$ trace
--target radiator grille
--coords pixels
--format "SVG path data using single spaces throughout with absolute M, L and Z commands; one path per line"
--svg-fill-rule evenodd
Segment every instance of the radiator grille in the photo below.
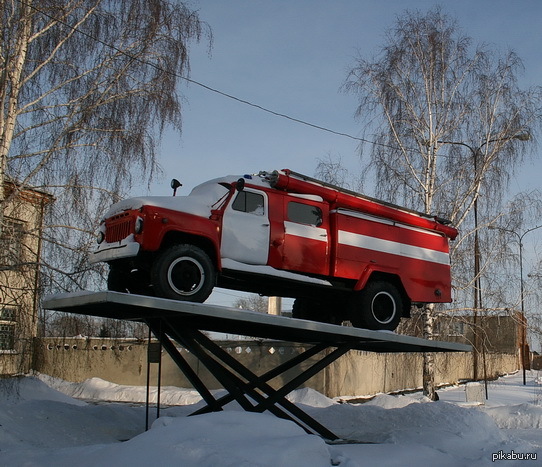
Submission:
M 117 242 L 122 240 L 128 236 L 133 232 L 133 220 L 127 213 L 115 217 L 106 223 L 106 243 L 112 243 Z

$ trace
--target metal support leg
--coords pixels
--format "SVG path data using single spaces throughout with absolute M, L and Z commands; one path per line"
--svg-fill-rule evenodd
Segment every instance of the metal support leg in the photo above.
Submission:
M 291 382 L 279 392 L 266 383 L 267 378 L 278 376 L 280 372 L 273 370 L 264 377 L 259 377 L 197 330 L 184 328 L 180 338 L 185 340 L 189 338 L 193 343 L 197 342 L 223 363 L 219 363 L 212 359 L 220 368 L 216 375 L 217 366 L 212 370 L 202 359 L 202 363 L 208 367 L 219 380 L 220 374 L 223 379 L 225 370 L 229 375 L 226 379 L 233 379 L 238 387 L 242 388 L 244 392 L 254 398 L 258 404 L 245 409 L 251 411 L 261 412 L 268 410 L 276 415 L 293 421 L 301 426 L 309 433 L 314 432 L 330 440 L 339 439 L 336 435 L 311 417 L 297 406 L 286 399 L 285 395 L 290 392 L 340 356 L 349 350 L 349 347 L 335 351 L 323 358 L 321 363 L 319 362 L 296 378 L 294 383 Z M 310 349 L 295 359 L 297 363 L 301 363 L 319 351 L 326 349 L 328 345 L 320 345 L 314 350 Z M 224 367 L 227 365 L 248 382 L 245 383 Z M 238 394 L 231 394 L 228 399 L 238 399 Z M 283 371 L 290 368 L 291 364 L 282 365 Z M 255 391 L 254 387 L 265 393 L 267 397 L 262 396 L 259 392 Z M 279 409 L 276 404 L 280 405 L 290 413 L 287 413 Z M 219 404 L 226 403 L 222 397 Z M 169 329 L 177 327 L 173 325 L 169 325 Z M 228 390 L 226 386 L 230 381 L 223 386 Z
M 207 404 L 208 407 L 212 408 L 212 411 L 220 411 L 222 406 L 218 404 L 216 399 L 183 357 L 172 342 L 165 333 L 162 333 L 161 341 L 162 345 L 175 363 L 202 397 Z M 160 335 L 156 333 L 156 323 L 149 320 L 147 323 L 149 327 L 155 335 Z
M 193 331 L 184 327 L 180 330 L 166 322 L 168 333 L 177 341 L 195 355 L 200 361 L 211 373 L 245 410 L 249 411 L 253 411 L 254 405 L 246 396 L 247 393 L 257 401 L 261 396 L 254 391 L 249 391 L 244 387 L 246 383 L 241 380 L 209 355 L 205 351 L 191 336 Z
M 300 354 L 294 357 L 262 375 L 251 381 L 250 386 L 254 388 L 261 387 L 262 384 L 267 382 L 291 369 L 307 360 L 313 356 L 328 348 L 328 346 L 324 344 L 317 344 Z M 230 393 L 218 398 L 217 402 L 222 406 L 223 406 L 234 400 Z M 207 413 L 211 411 L 207 406 L 198 410 L 195 414 Z M 238 361 L 231 357 L 232 360 L 228 360 L 230 366 L 240 364 Z M 230 357 L 227 353 L 222 357 L 227 358 L 225 355 Z
M 278 390 L 277 390 L 262 403 L 256 407 L 256 410 L 266 410 L 268 406 L 277 403 L 281 403 L 285 396 L 305 382 L 320 371 L 343 355 L 352 348 L 348 346 L 344 346 L 335 349 L 335 350 L 328 354 L 319 361 Z

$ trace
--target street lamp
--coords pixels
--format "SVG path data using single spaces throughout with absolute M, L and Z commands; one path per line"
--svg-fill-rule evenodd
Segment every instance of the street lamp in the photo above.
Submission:
M 539 225 L 526 230 L 521 234 L 513 230 L 495 226 L 489 226 L 489 229 L 498 230 L 514 234 L 518 239 L 520 266 L 520 296 L 522 319 L 521 359 L 523 370 L 523 384 L 526 385 L 526 367 L 525 356 L 526 334 L 526 324 L 524 302 L 524 291 L 523 268 L 523 239 L 526 234 L 542 227 L 542 225 Z
M 473 355 L 474 379 L 477 379 L 477 367 L 478 367 L 476 354 L 477 336 L 477 331 L 476 331 L 478 311 L 482 306 L 481 278 L 480 277 L 480 253 L 478 229 L 478 196 L 475 196 L 473 204 L 474 224 L 474 308 L 474 344 L 475 350 Z M 473 157 L 474 172 L 475 180 L 479 180 L 478 165 L 478 158 L 482 153 L 482 149 L 488 144 L 496 142 L 504 142 L 513 140 L 526 141 L 530 140 L 532 135 L 527 131 L 508 136 L 504 136 L 485 140 L 479 147 L 473 147 L 466 143 L 457 141 L 447 141 L 437 140 L 435 144 L 446 144 L 463 146 L 469 149 Z M 431 141 L 427 140 L 422 143 L 428 147 L 431 145 Z
M 527 141 L 531 139 L 531 134 L 527 131 L 508 136 L 504 136 L 496 138 L 488 139 L 479 146 L 475 148 L 464 142 L 446 141 L 437 140 L 436 143 L 439 144 L 461 145 L 469 149 L 473 157 L 474 173 L 476 180 L 479 176 L 478 171 L 478 159 L 482 152 L 483 147 L 490 143 L 499 142 L 503 142 L 512 140 Z M 473 208 L 475 229 L 474 230 L 474 286 L 475 290 L 474 303 L 475 314 L 481 306 L 480 265 L 480 254 L 478 230 L 478 196 L 474 198 Z M 430 141 L 426 140 L 424 145 L 429 146 Z
M 478 228 L 478 196 L 476 196 L 474 200 L 473 207 L 475 229 L 474 230 L 474 286 L 475 290 L 474 303 L 475 314 L 482 305 L 480 274 L 480 254 Z M 478 171 L 478 159 L 482 152 L 482 148 L 488 144 L 495 142 L 503 142 L 513 140 L 527 141 L 530 140 L 531 136 L 529 132 L 523 132 L 509 136 L 505 136 L 486 140 L 479 146 L 475 148 L 463 142 L 445 141 L 437 141 L 438 144 L 443 144 L 460 145 L 468 148 L 471 152 L 473 157 L 474 171 L 474 175 L 477 180 L 479 176 Z

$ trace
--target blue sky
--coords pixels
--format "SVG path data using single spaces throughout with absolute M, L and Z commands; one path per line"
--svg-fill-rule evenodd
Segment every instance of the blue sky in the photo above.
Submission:
M 340 89 L 356 56 L 373 57 L 385 42 L 385 32 L 406 9 L 424 11 L 440 3 L 434 1 L 318 0 L 202 0 L 189 3 L 213 30 L 214 42 L 210 54 L 206 43 L 190 47 L 191 78 L 212 87 L 284 114 L 344 133 L 371 138 L 354 117 L 356 105 L 355 96 L 343 93 Z M 360 169 L 358 142 L 274 116 L 188 83 L 182 83 L 180 89 L 184 99 L 182 134 L 167 132 L 161 146 L 159 161 L 163 171 L 151 185 L 152 195 L 170 195 L 169 180 L 176 176 L 183 184 L 179 194 L 187 194 L 193 186 L 203 181 L 227 174 L 238 174 L 285 168 L 313 175 L 318 158 L 339 157 L 353 174 Z M 485 43 L 502 52 L 512 48 L 524 61 L 525 72 L 521 79 L 524 87 L 542 84 L 542 0 L 456 0 L 441 3 L 444 11 L 457 19 L 463 33 L 473 38 L 474 43 Z M 512 179 L 511 192 L 538 188 L 542 162 L 534 158 Z M 131 194 L 142 194 L 140 187 Z M 365 192 L 372 194 L 369 184 Z M 538 233 L 532 233 L 533 242 Z
M 190 48 L 191 78 L 227 93 L 288 115 L 355 136 L 363 136 L 362 124 L 354 119 L 356 104 L 355 96 L 339 91 L 358 54 L 368 58 L 374 55 L 385 42 L 385 32 L 406 8 L 424 11 L 438 3 L 433 1 L 315 0 L 252 0 L 201 0 L 190 3 L 213 30 L 214 44 L 210 54 L 205 43 Z M 180 87 L 184 98 L 183 134 L 167 133 L 162 143 L 160 162 L 165 174 L 158 177 L 152 187 L 152 194 L 169 194 L 168 182 L 174 175 L 184 183 L 183 193 L 201 181 L 225 174 L 288 168 L 313 176 L 317 158 L 338 157 L 353 171 L 359 168 L 358 143 L 353 140 L 314 129 L 274 116 L 190 84 L 184 83 Z M 475 43 L 484 42 L 499 50 L 514 49 L 524 61 L 525 73 L 521 81 L 527 85 L 541 84 L 542 2 L 538 0 L 494 1 L 484 0 L 456 1 L 443 3 L 444 10 L 456 18 L 464 33 L 472 37 Z M 523 178 L 516 188 L 526 186 Z M 530 187 L 535 179 L 526 181 Z M 532 166 L 525 173 L 533 173 Z

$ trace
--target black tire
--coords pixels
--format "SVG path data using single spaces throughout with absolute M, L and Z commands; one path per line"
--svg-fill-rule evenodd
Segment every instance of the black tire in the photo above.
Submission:
M 130 273 L 122 268 L 111 265 L 110 268 L 107 280 L 107 289 L 110 291 L 127 293 L 129 292 L 128 285 L 128 274 Z
M 403 301 L 400 293 L 394 285 L 384 281 L 375 281 L 368 284 L 365 289 L 360 292 L 354 300 L 351 317 L 352 324 L 357 327 L 374 330 L 388 330 L 392 331 L 396 329 L 403 314 Z
M 202 303 L 208 298 L 212 291 L 216 281 L 216 273 L 213 263 L 207 254 L 201 248 L 188 244 L 180 244 L 171 247 L 162 252 L 154 262 L 151 273 L 151 280 L 156 296 L 165 298 Z
M 292 317 L 298 319 L 312 319 L 309 312 L 310 308 L 310 304 L 308 299 L 300 298 L 296 298 L 293 304 L 292 311 Z
M 111 291 L 126 293 L 145 295 L 152 295 L 152 291 L 149 283 L 150 281 L 149 274 L 141 270 L 127 268 L 116 265 L 111 265 L 107 281 L 107 289 Z

